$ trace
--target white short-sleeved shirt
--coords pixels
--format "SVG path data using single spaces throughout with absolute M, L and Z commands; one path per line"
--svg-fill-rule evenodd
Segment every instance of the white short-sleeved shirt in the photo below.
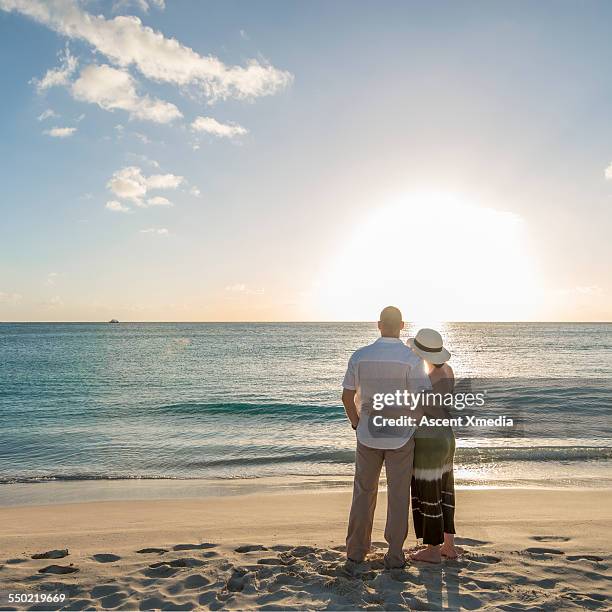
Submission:
M 373 425 L 373 417 L 377 415 L 395 417 L 403 415 L 414 416 L 414 412 L 408 407 L 393 407 L 379 411 L 373 410 L 373 394 L 378 393 L 395 393 L 396 390 L 417 393 L 431 389 L 431 384 L 425 369 L 423 360 L 398 338 L 382 337 L 373 343 L 359 349 L 351 356 L 343 382 L 343 388 L 356 391 L 355 402 L 360 419 L 357 429 L 357 439 L 364 445 L 372 448 L 387 449 L 401 448 L 414 433 L 416 427 L 380 427 Z

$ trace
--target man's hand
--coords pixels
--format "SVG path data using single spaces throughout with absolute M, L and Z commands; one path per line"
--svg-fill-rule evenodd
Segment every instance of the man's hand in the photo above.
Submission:
M 344 388 L 342 395 L 342 400 L 345 410 L 347 417 L 351 423 L 353 430 L 357 428 L 359 421 L 359 415 L 358 415 L 354 399 L 356 391 Z

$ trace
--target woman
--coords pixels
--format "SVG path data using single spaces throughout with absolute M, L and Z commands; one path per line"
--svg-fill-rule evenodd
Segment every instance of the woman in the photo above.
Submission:
M 453 462 L 455 447 L 455 439 L 452 429 L 447 426 L 424 426 L 418 427 L 415 437 L 414 465 L 412 480 L 412 496 L 413 518 L 417 538 L 422 538 L 426 547 L 410 556 L 411 560 L 440 563 L 442 556 L 453 560 L 460 552 L 454 545 L 455 528 L 454 523 L 455 496 L 454 489 Z M 432 390 L 438 401 L 428 402 L 422 407 L 426 417 L 436 419 L 449 418 L 448 412 L 438 399 L 453 391 L 455 382 L 453 370 L 447 362 L 451 355 L 443 346 L 442 336 L 436 331 L 431 329 L 421 329 L 414 338 L 408 340 L 408 344 L 414 352 L 424 359 L 432 386 Z

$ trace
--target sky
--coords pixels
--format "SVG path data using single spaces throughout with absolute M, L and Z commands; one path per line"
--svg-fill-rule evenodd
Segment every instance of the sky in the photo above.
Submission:
M 398 304 L 408 321 L 612 321 L 612 139 L 611 4 L 607 2 L 396 1 L 216 2 L 181 0 L 0 0 L 0 321 L 250 321 L 375 320 L 383 305 Z

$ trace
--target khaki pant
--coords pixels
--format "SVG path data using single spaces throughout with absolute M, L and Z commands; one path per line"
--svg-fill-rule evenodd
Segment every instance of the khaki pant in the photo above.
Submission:
M 356 459 L 353 496 L 346 542 L 348 558 L 357 561 L 362 561 L 370 550 L 373 521 L 376 504 L 380 472 L 384 461 L 388 488 L 388 502 L 386 524 L 384 536 L 390 547 L 385 557 L 386 567 L 402 567 L 405 563 L 403 547 L 408 531 L 410 496 L 410 487 L 413 468 L 414 441 L 412 437 L 404 446 L 392 450 L 374 449 L 357 442 Z

